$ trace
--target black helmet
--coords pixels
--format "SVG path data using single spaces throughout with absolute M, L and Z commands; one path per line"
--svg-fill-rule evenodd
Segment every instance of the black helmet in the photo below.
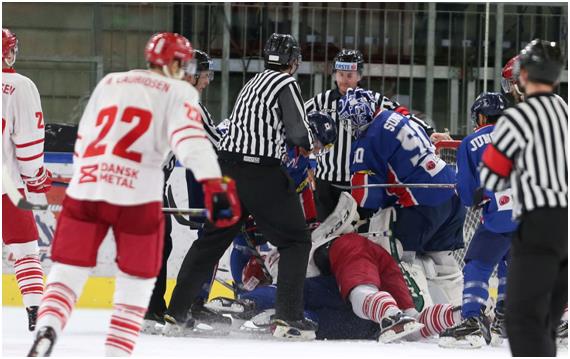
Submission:
M 343 49 L 334 57 L 333 64 L 333 72 L 338 70 L 345 71 L 358 71 L 361 75 L 363 71 L 364 59 L 362 53 L 356 49 Z
M 293 61 L 301 59 L 300 49 L 296 40 L 291 34 L 281 34 L 273 33 L 266 42 L 264 50 L 264 61 L 265 65 L 284 66 L 290 65 Z
M 202 51 L 203 50 L 194 49 L 193 52 L 193 58 L 195 59 L 196 65 L 196 71 L 198 72 L 203 71 L 207 71 L 212 70 L 212 61 L 206 52 Z
M 564 65 L 560 48 L 556 43 L 537 39 L 532 41 L 521 51 L 518 63 L 521 69 L 526 69 L 528 72 L 528 80 L 534 82 L 543 83 L 551 85 L 555 84 L 558 80 L 562 71 Z
M 209 81 L 213 81 L 214 77 L 214 73 L 212 67 L 213 62 L 206 52 L 201 50 L 195 49 L 193 51 L 193 59 L 195 63 L 194 77 L 198 78 L 202 72 L 209 72 L 208 77 Z

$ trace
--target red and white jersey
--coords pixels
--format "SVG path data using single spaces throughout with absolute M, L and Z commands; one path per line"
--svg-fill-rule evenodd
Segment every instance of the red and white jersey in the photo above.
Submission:
M 222 177 L 216 154 L 204 130 L 198 110 L 199 92 L 186 82 L 169 78 L 148 70 L 133 70 L 127 72 L 107 74 L 96 87 L 87 105 L 79 124 L 77 140 L 75 145 L 73 177 L 67 190 L 69 196 L 78 200 L 103 201 L 118 205 L 133 205 L 162 200 L 163 174 L 161 166 L 171 148 L 182 165 L 192 170 L 197 180 Z
M 2 69 L 2 156 L 3 170 L 7 171 L 14 184 L 19 188 L 25 188 L 20 175 L 33 177 L 38 169 L 43 166 L 44 154 L 44 122 L 39 93 L 34 83 L 28 78 L 17 73 L 12 69 Z M 4 186 L 1 193 L 5 194 Z

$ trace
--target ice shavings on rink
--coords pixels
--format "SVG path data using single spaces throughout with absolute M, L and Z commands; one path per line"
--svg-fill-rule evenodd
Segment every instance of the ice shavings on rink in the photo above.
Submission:
M 269 339 L 251 339 L 235 334 L 226 337 L 206 338 L 172 338 L 142 334 L 139 339 L 133 356 L 211 358 L 241 358 L 262 357 L 274 359 L 279 358 L 340 358 L 344 359 L 365 358 L 414 357 L 452 357 L 457 358 L 478 357 L 509 357 L 510 353 L 506 341 L 501 348 L 487 347 L 477 350 L 441 349 L 433 342 L 405 342 L 390 344 L 382 344 L 371 341 L 325 341 L 303 342 L 285 342 Z M 74 311 L 63 334 L 59 339 L 52 354 L 53 357 L 104 356 L 104 343 L 111 312 L 110 310 L 80 309 Z M 32 334 L 27 331 L 25 312 L 22 307 L 2 307 L 2 356 L 26 356 L 32 342 Z M 567 349 L 558 352 L 558 356 L 568 356 Z

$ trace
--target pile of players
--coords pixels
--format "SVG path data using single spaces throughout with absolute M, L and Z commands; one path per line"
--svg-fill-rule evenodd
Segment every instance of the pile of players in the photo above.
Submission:
M 288 148 L 283 164 L 296 186 L 312 236 L 304 297 L 306 318 L 302 327 L 289 326 L 283 337 L 300 339 L 373 339 L 386 343 L 401 339 L 412 340 L 438 336 L 441 347 L 479 347 L 505 339 L 504 293 L 509 244 L 517 224 L 511 220 L 512 201 L 509 190 L 497 194 L 480 189 L 478 166 L 494 125 L 508 103 L 500 93 L 482 93 L 474 102 L 471 111 L 476 131 L 463 140 L 457 154 L 457 170 L 438 157 L 433 144 L 450 136 L 439 133 L 394 101 L 361 87 L 364 59 L 359 50 L 341 50 L 332 62 L 336 88 L 317 95 L 306 103 L 310 128 L 315 141 L 313 162 L 295 148 Z M 174 336 L 206 332 L 227 332 L 233 321 L 226 314 L 245 321 L 239 329 L 259 334 L 275 332 L 274 308 L 279 251 L 266 245 L 267 238 L 255 228 L 254 217 L 235 240 L 231 262 L 236 299 L 217 298 L 205 304 L 210 283 L 204 283 L 205 292 L 194 298 L 173 297 L 173 301 L 185 300 L 189 310 L 184 322 L 170 315 L 164 298 L 170 231 L 161 212 L 161 165 L 170 150 L 181 164 L 192 171 L 188 178 L 191 207 L 206 207 L 208 221 L 221 228 L 235 224 L 242 214 L 233 180 L 221 176 L 215 153 L 218 140 L 226 135 L 199 101 L 201 91 L 213 80 L 210 58 L 204 52 L 192 49 L 189 41 L 179 34 L 163 33 L 152 36 L 144 51 L 150 69 L 109 74 L 97 85 L 80 122 L 73 175 L 58 223 L 52 250 L 53 267 L 44 290 L 27 291 L 26 282 L 41 275 L 34 232 L 21 239 L 3 234 L 3 238 L 17 256 L 16 273 L 33 272 L 19 283 L 29 315 L 30 329 L 38 328 L 30 356 L 48 356 L 67 321 L 97 256 L 97 250 L 109 228 L 113 228 L 117 245 L 117 280 L 112 318 L 106 342 L 106 355 L 131 355 L 140 330 Z M 38 154 L 19 154 L 41 143 L 39 137 L 25 136 L 11 121 L 6 132 L 4 160 L 14 158 L 9 171 L 23 174 L 15 185 L 36 192 L 48 191 L 51 175 L 43 166 L 43 146 Z M 482 220 L 467 251 L 463 273 L 451 253 L 463 246 L 463 225 L 466 207 L 482 207 Z M 16 36 L 3 29 L 3 72 L 12 73 L 17 50 Z M 488 306 L 488 281 L 497 264 L 499 275 L 498 299 L 492 312 Z M 504 71 L 505 89 L 517 99 L 521 97 L 512 68 L 514 58 Z M 97 171 L 110 171 L 111 165 L 122 166 L 122 172 L 109 173 L 109 181 L 95 181 Z M 3 112 L 19 106 L 3 95 Z M 321 167 L 331 173 L 349 170 L 349 184 L 342 175 L 328 175 Z M 560 328 L 559 337 L 567 337 L 567 321 Z M 25 212 L 17 217 L 30 220 Z M 172 169 L 173 156 L 166 167 Z

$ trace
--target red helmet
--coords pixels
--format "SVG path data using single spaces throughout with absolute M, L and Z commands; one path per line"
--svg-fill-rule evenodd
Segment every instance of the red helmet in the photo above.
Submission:
M 9 29 L 3 28 L 2 31 L 2 57 L 3 61 L 6 58 L 11 56 L 11 50 L 14 50 L 14 52 L 17 52 L 18 46 L 17 48 L 18 42 L 18 41 L 14 33 L 12 33 Z
M 153 35 L 147 43 L 145 49 L 145 57 L 148 62 L 155 65 L 164 66 L 170 64 L 173 60 L 178 59 L 184 63 L 192 59 L 193 51 L 191 44 L 188 39 L 178 33 L 163 32 Z
M 511 93 L 513 87 L 517 82 L 519 72 L 519 68 L 518 63 L 519 55 L 512 58 L 507 62 L 502 71 L 501 85 L 505 93 Z

